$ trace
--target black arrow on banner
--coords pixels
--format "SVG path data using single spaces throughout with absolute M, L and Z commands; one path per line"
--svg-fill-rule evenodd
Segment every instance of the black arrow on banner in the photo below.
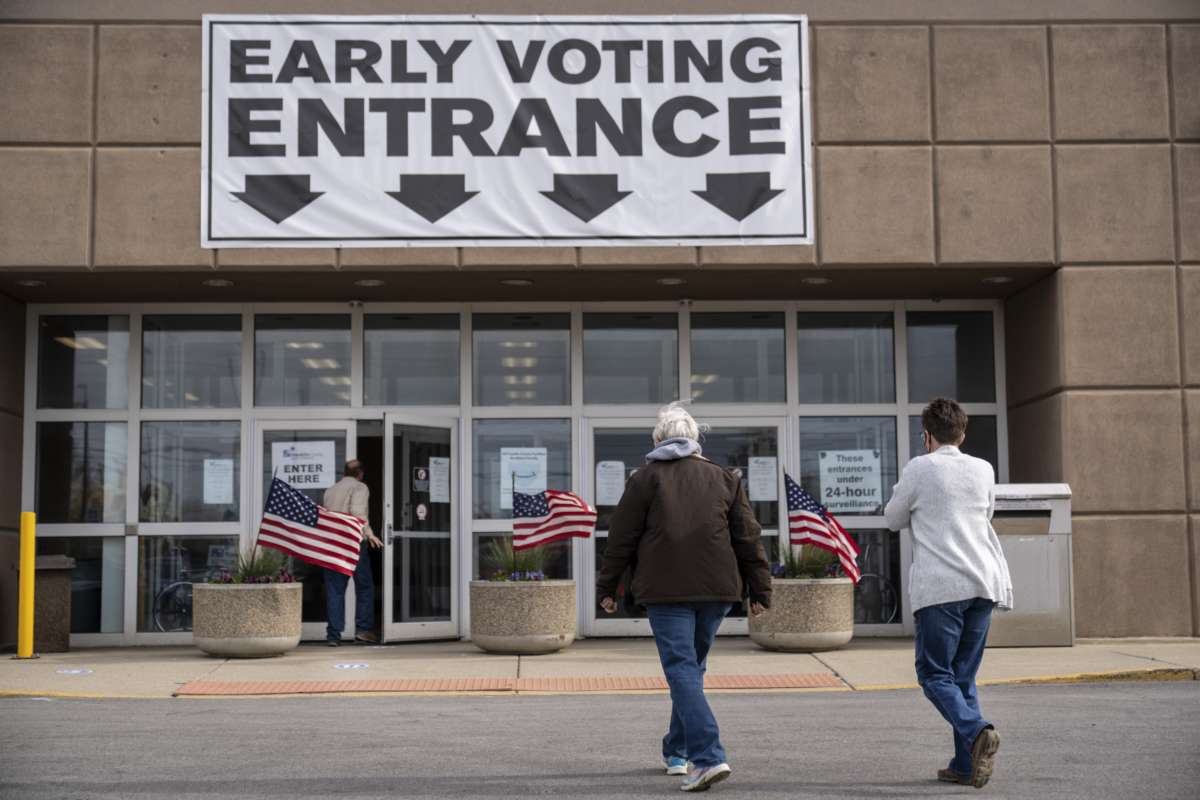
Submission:
M 583 221 L 589 222 L 633 192 L 618 189 L 618 176 L 614 174 L 554 174 L 554 191 L 541 191 L 543 195 Z
M 245 180 L 245 191 L 231 193 L 278 225 L 281 222 L 305 207 L 324 193 L 310 191 L 310 175 L 246 175 Z
M 742 221 L 784 191 L 770 188 L 770 172 L 751 172 L 749 173 L 711 173 L 706 176 L 708 182 L 704 191 L 696 190 L 694 193 L 735 220 Z
M 409 174 L 400 176 L 400 190 L 395 192 L 387 192 L 388 195 L 428 221 L 434 223 L 466 202 L 480 192 L 465 190 L 465 175 L 457 174 Z

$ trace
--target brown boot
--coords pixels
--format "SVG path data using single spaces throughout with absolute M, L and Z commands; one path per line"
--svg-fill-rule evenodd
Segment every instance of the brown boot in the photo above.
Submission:
M 996 753 L 997 753 L 1000 741 L 999 735 L 994 729 L 989 727 L 979 733 L 972 747 L 972 769 L 968 782 L 977 789 L 982 788 L 987 784 L 993 772 Z
M 938 769 L 937 776 L 937 780 L 941 782 L 953 783 L 961 785 L 970 785 L 970 776 L 962 774 L 950 768 Z

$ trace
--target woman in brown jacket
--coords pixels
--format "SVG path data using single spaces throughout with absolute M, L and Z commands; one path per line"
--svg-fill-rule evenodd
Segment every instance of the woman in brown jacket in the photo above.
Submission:
M 718 725 L 703 693 L 706 659 L 719 626 L 733 605 L 749 598 L 754 616 L 770 605 L 770 571 L 759 537 L 761 528 L 753 516 L 740 477 L 702 457 L 697 422 L 676 403 L 661 409 L 653 434 L 654 448 L 646 457 L 647 465 L 631 476 L 611 521 L 603 565 L 597 579 L 597 595 L 607 614 L 615 612 L 614 592 L 621 575 L 633 564 L 633 594 L 647 611 L 672 699 L 672 713 L 668 732 L 663 740 L 663 756 L 668 775 L 686 775 L 681 790 L 702 791 L 732 773 L 719 738 Z

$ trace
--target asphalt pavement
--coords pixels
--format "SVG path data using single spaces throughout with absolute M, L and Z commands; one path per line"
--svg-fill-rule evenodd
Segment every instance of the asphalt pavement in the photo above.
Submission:
M 587 798 L 676 797 L 678 779 L 664 776 L 655 761 L 670 699 L 659 695 L 327 697 L 260 699 L 111 700 L 0 698 L 0 797 L 25 800 L 139 798 L 369 798 L 526 797 Z M 995 686 L 982 691 L 983 706 L 1003 736 L 996 776 L 984 791 L 934 782 L 933 773 L 949 759 L 950 732 L 918 691 L 711 694 L 735 775 L 706 798 L 875 798 L 879 797 L 1114 798 L 1196 798 L 1200 777 L 1200 682 Z

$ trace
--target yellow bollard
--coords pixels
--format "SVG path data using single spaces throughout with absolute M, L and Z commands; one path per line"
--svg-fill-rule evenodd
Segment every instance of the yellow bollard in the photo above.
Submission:
M 17 658 L 33 658 L 34 630 L 34 600 L 36 515 L 32 512 L 22 512 L 20 520 L 19 589 L 19 610 Z

